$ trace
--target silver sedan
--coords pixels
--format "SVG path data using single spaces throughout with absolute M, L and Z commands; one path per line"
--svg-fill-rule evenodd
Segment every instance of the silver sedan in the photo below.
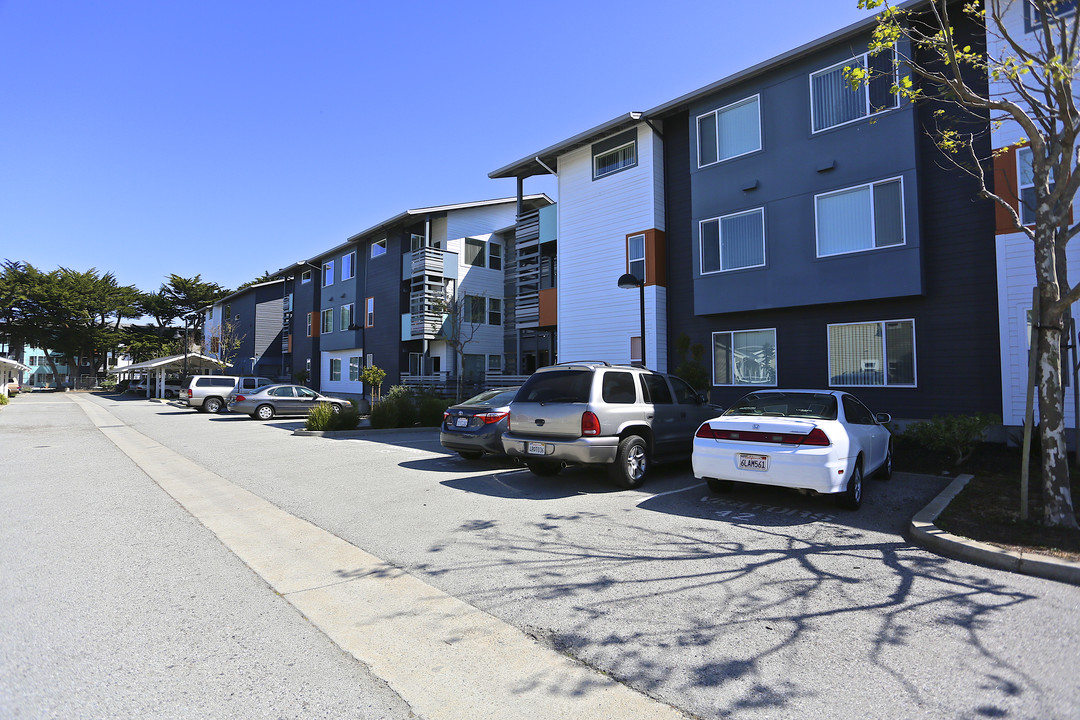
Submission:
M 307 415 L 318 403 L 329 403 L 335 412 L 339 412 L 350 404 L 348 400 L 324 395 L 303 386 L 295 385 L 272 385 L 261 387 L 254 391 L 230 394 L 227 405 L 231 411 L 250 414 L 253 419 L 269 420 L 278 415 Z

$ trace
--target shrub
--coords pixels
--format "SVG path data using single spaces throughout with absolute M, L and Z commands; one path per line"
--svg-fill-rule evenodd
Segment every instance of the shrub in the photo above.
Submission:
M 982 413 L 973 415 L 938 416 L 929 421 L 913 423 L 903 432 L 903 437 L 933 451 L 946 453 L 956 458 L 956 465 L 960 465 L 969 458 L 987 429 L 1001 421 L 998 417 Z
M 425 395 L 420 398 L 418 411 L 419 425 L 427 427 L 435 427 L 441 425 L 444 413 L 449 406 L 451 402 L 431 395 Z
M 339 412 L 335 413 L 330 403 L 319 403 L 309 412 L 305 425 L 305 430 L 318 431 L 351 430 L 357 427 L 359 420 L 359 410 L 355 402 L 350 401 L 350 405 Z
M 0 406 L 1 406 L 9 404 L 9 400 L 8 396 L 4 394 L 0 394 Z
M 372 409 L 369 416 L 371 427 L 381 429 L 399 427 L 399 416 L 398 403 L 389 400 L 385 400 L 375 405 Z

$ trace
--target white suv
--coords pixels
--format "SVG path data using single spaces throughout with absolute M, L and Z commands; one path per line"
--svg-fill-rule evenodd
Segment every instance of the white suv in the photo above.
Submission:
M 264 377 L 247 377 L 216 375 L 196 375 L 188 378 L 181 394 L 181 399 L 186 401 L 187 405 L 201 412 L 217 413 L 226 407 L 226 400 L 233 391 L 251 391 L 263 386 L 274 384 L 274 381 Z
M 536 475 L 554 475 L 567 465 L 606 465 L 613 480 L 624 488 L 640 487 L 652 461 L 684 460 L 691 456 L 694 433 L 702 422 L 719 414 L 719 408 L 707 404 L 705 397 L 680 378 L 636 367 L 591 361 L 560 364 L 540 369 L 525 382 L 510 406 L 508 429 L 501 438 L 505 454 L 522 459 Z

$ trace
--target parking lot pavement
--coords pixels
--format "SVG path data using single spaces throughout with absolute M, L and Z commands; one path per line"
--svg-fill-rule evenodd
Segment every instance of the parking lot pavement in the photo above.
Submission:
M 282 424 L 200 415 L 165 405 L 114 403 L 117 418 L 186 458 L 448 594 L 505 621 L 572 658 L 699 717 L 798 718 L 990 717 L 1069 718 L 1080 705 L 1080 691 L 1072 671 L 1080 660 L 1080 588 L 954 562 L 909 544 L 902 535 L 912 516 L 948 482 L 943 478 L 898 474 L 890 482 L 868 482 L 862 511 L 840 511 L 828 499 L 761 487 L 739 487 L 728 495 L 713 495 L 681 465 L 661 467 L 640 491 L 618 491 L 600 472 L 578 469 L 542 479 L 501 460 L 464 461 L 441 450 L 436 433 L 373 433 L 361 439 L 297 438 Z

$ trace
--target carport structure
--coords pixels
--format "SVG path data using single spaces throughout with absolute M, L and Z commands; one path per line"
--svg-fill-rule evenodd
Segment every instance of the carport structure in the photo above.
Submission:
M 112 370 L 118 377 L 126 375 L 130 377 L 134 373 L 147 374 L 150 380 L 147 384 L 146 394 L 147 398 L 153 397 L 152 388 L 156 389 L 156 397 L 164 397 L 166 375 L 171 372 L 194 374 L 219 374 L 221 370 L 221 364 L 217 359 L 196 353 L 188 353 L 158 358 Z M 226 363 L 227 368 L 232 366 Z
M 17 379 L 17 374 L 31 371 L 30 367 L 12 359 L 0 357 L 0 394 L 7 395 L 7 386 L 9 381 L 13 379 Z

